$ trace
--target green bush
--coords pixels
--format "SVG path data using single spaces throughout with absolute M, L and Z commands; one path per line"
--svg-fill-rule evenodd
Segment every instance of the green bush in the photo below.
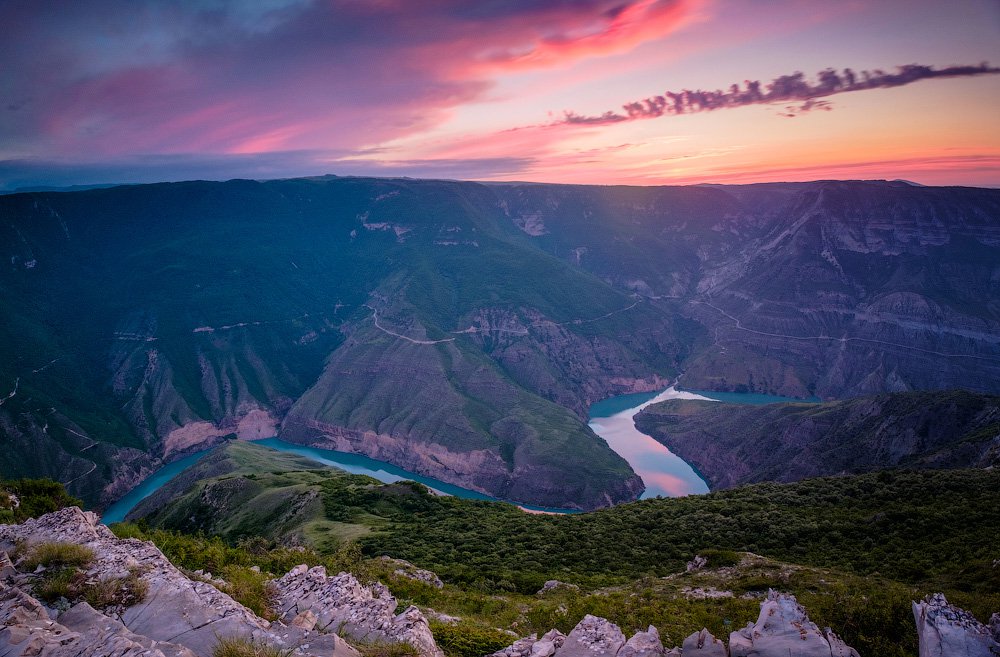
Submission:
M 495 652 L 511 644 L 515 640 L 511 636 L 494 628 L 485 628 L 465 623 L 459 623 L 449 624 L 431 620 L 430 626 L 437 644 L 445 653 L 449 657 L 481 657 Z
M 707 559 L 707 566 L 711 568 L 729 567 L 738 565 L 740 561 L 741 557 L 740 553 L 734 550 L 729 550 L 711 548 L 698 550 L 698 555 Z
M 68 494 L 61 483 L 45 479 L 20 479 L 16 480 L 0 480 L 0 491 L 4 495 L 0 500 L 0 523 L 19 522 L 55 511 L 68 506 L 84 506 L 82 501 Z M 14 494 L 18 499 L 18 506 L 12 509 L 9 494 Z
M 65 568 L 47 572 L 40 582 L 34 588 L 35 594 L 45 602 L 52 603 L 61 598 L 72 600 L 77 598 L 86 585 L 86 574 L 74 568 Z
M 221 587 L 224 592 L 259 616 L 268 620 L 272 620 L 276 618 L 273 608 L 275 593 L 275 588 L 270 582 L 271 578 L 269 574 L 254 570 L 245 566 L 231 565 L 225 567 L 220 574 L 226 585 Z

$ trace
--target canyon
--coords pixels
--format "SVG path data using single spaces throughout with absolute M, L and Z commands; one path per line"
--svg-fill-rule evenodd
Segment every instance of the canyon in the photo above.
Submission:
M 4 266 L 0 272 L 0 438 L 5 454 L 36 454 L 36 458 L 0 459 L 0 475 L 56 477 L 91 504 L 107 505 L 168 461 L 234 438 L 258 438 L 273 432 L 284 440 L 355 451 L 501 498 L 539 505 L 591 509 L 637 498 L 644 487 L 634 471 L 586 426 L 589 404 L 617 394 L 660 390 L 677 378 L 686 388 L 834 399 L 883 392 L 958 388 L 1000 392 L 1000 192 L 984 189 L 923 187 L 876 181 L 645 188 L 471 183 L 327 177 L 305 179 L 154 184 L 69 192 L 33 192 L 0 196 Z

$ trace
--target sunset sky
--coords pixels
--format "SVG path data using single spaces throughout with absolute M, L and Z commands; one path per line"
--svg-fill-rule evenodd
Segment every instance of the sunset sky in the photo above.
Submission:
M 418 0 L 205 0 L 185 2 L 154 0 L 4 0 L 0 5 L 0 90 L 0 190 L 28 186 L 194 179 L 267 178 L 328 174 L 643 185 L 851 178 L 902 178 L 926 184 L 1000 185 L 1000 2 L 993 0 L 798 1 L 794 0 Z

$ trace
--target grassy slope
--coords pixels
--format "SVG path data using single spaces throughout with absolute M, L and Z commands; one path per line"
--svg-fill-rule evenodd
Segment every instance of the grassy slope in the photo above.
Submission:
M 755 618 L 756 601 L 738 598 L 744 592 L 761 592 L 772 587 L 797 593 L 817 622 L 833 626 L 866 654 L 915 655 L 909 601 L 940 589 L 984 619 L 1000 605 L 1000 576 L 992 563 L 997 557 L 994 528 L 1000 524 L 1000 473 L 989 470 L 895 472 L 808 480 L 792 484 L 758 484 L 696 497 L 648 500 L 575 516 L 531 516 L 511 506 L 431 496 L 417 484 L 380 485 L 367 478 L 305 468 L 293 458 L 294 472 L 274 472 L 284 462 L 261 459 L 263 447 L 232 443 L 202 464 L 202 474 L 211 474 L 182 497 L 151 514 L 145 522 L 173 530 L 218 532 L 232 542 L 270 536 L 287 545 L 292 536 L 328 555 L 341 554 L 346 540 L 357 541 L 366 555 L 391 555 L 437 571 L 449 585 L 441 592 L 384 574 L 399 597 L 467 619 L 463 627 L 510 627 L 521 633 L 557 627 L 568 631 L 585 612 L 605 615 L 631 631 L 651 622 L 667 631 L 675 642 L 705 624 L 717 633 Z M 707 551 L 716 566 L 738 562 L 727 549 L 761 554 L 738 568 L 697 575 L 678 575 L 694 554 Z M 679 593 L 682 588 L 708 585 L 735 592 L 735 599 L 690 600 Z M 583 585 L 585 594 L 532 595 L 551 577 Z M 295 504 L 314 493 L 319 504 Z
M 898 393 L 815 404 L 789 403 L 747 406 L 688 400 L 671 400 L 648 407 L 635 417 L 637 428 L 660 441 L 700 470 L 714 488 L 760 481 L 793 481 L 807 477 L 846 472 L 859 473 L 894 467 L 927 468 L 982 467 L 1000 463 L 1000 397 L 959 390 Z

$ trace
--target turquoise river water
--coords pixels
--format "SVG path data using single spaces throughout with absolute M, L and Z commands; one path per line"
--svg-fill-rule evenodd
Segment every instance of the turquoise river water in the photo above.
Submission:
M 658 393 L 643 393 L 617 396 L 593 404 L 590 409 L 589 426 L 629 463 L 647 486 L 642 498 L 707 493 L 709 488 L 697 471 L 658 442 L 635 428 L 631 418 L 648 404 L 674 398 L 711 400 L 754 405 L 796 400 L 791 398 L 754 394 L 678 391 L 672 387 Z M 253 442 L 281 451 L 297 454 L 318 462 L 356 474 L 365 474 L 387 483 L 403 480 L 417 481 L 441 493 L 469 499 L 496 500 L 490 496 L 431 478 L 412 473 L 387 463 L 359 455 L 292 444 L 273 438 Z M 101 519 L 105 524 L 120 522 L 137 504 L 208 453 L 204 451 L 189 455 L 163 467 L 106 510 Z M 520 505 L 528 511 L 564 513 L 570 510 Z

